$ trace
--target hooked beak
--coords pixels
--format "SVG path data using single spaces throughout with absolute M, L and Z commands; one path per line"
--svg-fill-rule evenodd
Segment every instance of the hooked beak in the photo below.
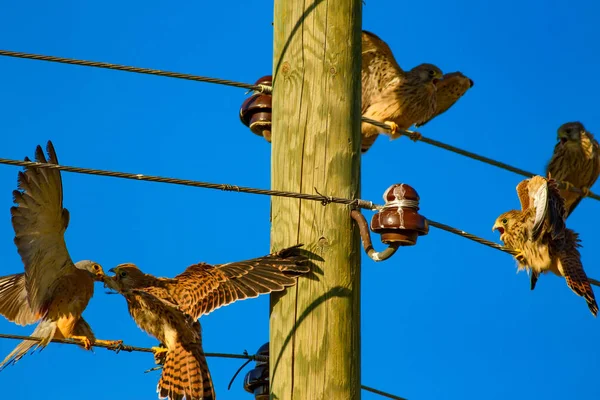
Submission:
M 493 233 L 496 230 L 498 230 L 501 236 L 502 235 L 504 234 L 504 227 L 498 222 L 496 222 L 493 227 L 492 230 Z
M 566 143 L 569 139 L 569 136 L 564 132 L 559 132 L 557 136 L 557 140 L 562 144 Z
M 115 273 L 115 268 L 111 268 L 111 270 L 110 268 L 108 272 L 113 273 Z

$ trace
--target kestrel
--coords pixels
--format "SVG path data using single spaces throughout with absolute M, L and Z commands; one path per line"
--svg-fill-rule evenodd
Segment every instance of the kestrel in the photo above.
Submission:
M 598 178 L 600 174 L 600 156 L 599 145 L 592 134 L 586 131 L 585 127 L 579 122 L 569 122 L 560 126 L 558 130 L 558 142 L 555 146 L 553 155 L 547 167 L 547 173 L 550 177 L 566 184 L 567 188 L 561 189 L 560 193 L 565 200 L 566 216 L 570 215 Z M 567 189 L 573 186 L 582 189 L 583 194 L 573 192 Z
M 578 295 L 584 297 L 592 314 L 596 317 L 598 309 L 593 291 L 584 270 L 580 259 L 578 234 L 565 226 L 564 200 L 561 196 L 555 181 L 538 176 L 534 176 L 519 183 L 517 190 L 521 202 L 522 210 L 511 210 L 499 216 L 492 229 L 500 231 L 500 238 L 506 247 L 517 252 L 516 258 L 519 270 L 525 269 L 531 272 L 531 290 L 534 289 L 539 275 L 550 271 L 559 276 L 563 276 L 571 289 Z
M 299 245 L 259 258 L 214 266 L 203 263 L 193 265 L 172 279 L 155 277 L 144 273 L 134 264 L 121 264 L 110 271 L 116 274 L 112 277 L 105 277 L 104 281 L 106 286 L 125 295 L 130 313 L 140 328 L 157 338 L 167 349 L 154 348 L 158 360 L 163 352 L 167 352 L 157 391 L 160 398 L 174 399 L 214 399 L 215 395 L 209 370 L 201 348 L 200 324 L 196 319 L 220 307 L 239 300 L 256 297 L 261 294 L 280 291 L 295 284 L 298 276 L 309 272 L 308 259 L 298 253 Z M 184 365 L 181 360 L 188 360 Z
M 18 173 L 18 190 L 13 191 L 15 206 L 11 207 L 12 223 L 15 233 L 14 242 L 23 261 L 25 272 L 7 276 L 0 277 L 0 313 L 9 320 L 21 325 L 27 325 L 40 321 L 31 336 L 42 338 L 41 342 L 23 341 L 0 363 L 0 368 L 16 362 L 26 354 L 32 347 L 45 346 L 54 338 L 70 338 L 79 340 L 86 349 L 90 349 L 92 343 L 103 342 L 114 346 L 118 343 L 96 340 L 88 323 L 83 319 L 82 314 L 93 294 L 95 280 L 102 280 L 103 271 L 98 263 L 86 260 L 73 263 L 68 253 L 64 237 L 69 221 L 69 211 L 63 207 L 63 195 L 60 171 L 56 169 L 26 167 L 24 172 Z M 41 147 L 37 146 L 35 156 L 36 162 L 59 164 L 52 142 L 48 142 L 47 148 L 48 156 L 47 161 Z
M 444 75 L 439 68 L 431 64 L 421 64 L 407 72 L 403 71 L 395 59 L 388 45 L 373 33 L 362 31 L 362 60 L 361 75 L 362 91 L 361 96 L 363 116 L 389 125 L 391 130 L 390 137 L 395 140 L 406 131 L 414 141 L 420 138 L 419 132 L 407 131 L 412 125 L 421 126 L 436 116 L 444 112 L 462 96 L 474 83 L 459 72 Z M 366 152 L 372 145 L 382 129 L 366 122 L 362 122 L 361 130 L 362 136 L 361 152 Z

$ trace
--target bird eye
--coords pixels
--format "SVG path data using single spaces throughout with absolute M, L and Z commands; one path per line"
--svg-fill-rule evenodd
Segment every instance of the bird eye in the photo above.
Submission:
M 506 219 L 508 218 L 504 218 L 504 220 L 503 218 L 501 222 L 504 224 L 506 224 L 508 220 Z
M 97 271 L 101 268 L 100 267 L 98 264 L 93 264 L 92 268 Z
M 566 129 L 565 132 L 566 134 L 570 134 L 571 133 L 571 129 Z
M 429 73 L 429 74 L 431 77 L 435 76 L 436 72 L 434 70 L 430 70 Z
M 125 271 L 121 271 L 119 274 L 120 277 L 125 277 L 127 276 L 127 272 Z

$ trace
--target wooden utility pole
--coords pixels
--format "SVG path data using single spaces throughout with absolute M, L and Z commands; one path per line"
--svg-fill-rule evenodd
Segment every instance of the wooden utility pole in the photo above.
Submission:
M 361 0 L 315 0 L 311 2 L 292 0 L 274 0 L 274 30 L 272 152 L 272 189 L 315 194 L 315 188 L 324 195 L 351 198 L 359 197 L 360 168 L 361 66 Z M 320 257 L 312 276 L 300 278 L 298 284 L 284 293 L 271 295 L 270 344 L 270 379 L 271 399 L 286 400 L 360 400 L 360 242 L 358 231 L 351 220 L 349 207 L 337 204 L 322 205 L 318 202 L 284 198 L 272 198 L 272 248 L 276 250 L 298 243 L 304 243 L 306 248 Z

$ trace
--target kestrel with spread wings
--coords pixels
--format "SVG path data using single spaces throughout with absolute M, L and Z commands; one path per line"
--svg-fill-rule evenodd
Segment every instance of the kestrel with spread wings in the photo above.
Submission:
M 144 273 L 134 264 L 122 264 L 110 270 L 116 275 L 103 279 L 106 286 L 123 294 L 127 301 L 129 312 L 140 328 L 157 338 L 166 348 L 154 348 L 158 360 L 165 353 L 163 371 L 157 390 L 160 398 L 174 399 L 214 399 L 215 395 L 210 373 L 201 346 L 200 324 L 196 319 L 222 306 L 259 295 L 283 290 L 287 287 L 295 285 L 298 276 L 309 272 L 308 258 L 298 253 L 299 245 L 259 258 L 214 266 L 203 263 L 193 265 L 172 279 L 155 277 Z
M 373 33 L 362 31 L 362 60 L 361 75 L 362 91 L 361 96 L 363 116 L 386 124 L 390 126 L 391 138 L 396 139 L 406 132 L 413 140 L 417 140 L 422 136 L 417 132 L 407 131 L 412 125 L 421 126 L 448 109 L 473 85 L 472 81 L 459 72 L 444 75 L 439 68 L 431 64 L 421 64 L 406 72 L 399 66 L 387 44 Z M 361 124 L 362 141 L 361 152 L 365 152 L 372 146 L 382 129 L 365 121 Z
M 499 216 L 492 229 L 499 231 L 501 240 L 507 248 L 517 252 L 516 258 L 519 270 L 525 269 L 531 272 L 531 290 L 534 289 L 539 275 L 550 271 L 559 276 L 563 276 L 571 289 L 578 295 L 584 297 L 592 314 L 596 317 L 598 309 L 594 294 L 580 259 L 578 234 L 565 226 L 565 219 L 564 200 L 561 196 L 555 181 L 539 176 L 535 176 L 519 183 L 517 189 L 522 209 L 509 211 Z
M 102 342 L 115 346 L 118 342 L 97 341 L 88 323 L 83 319 L 82 314 L 93 294 L 95 280 L 102 280 L 103 271 L 98 263 L 86 260 L 73 263 L 67 250 L 64 235 L 69 222 L 69 211 L 63 207 L 63 196 L 61 175 L 58 169 L 26 167 L 24 172 L 18 174 L 18 189 L 13 192 L 15 206 L 11 207 L 12 223 L 15 234 L 14 242 L 23 261 L 25 272 L 7 276 L 0 277 L 0 313 L 9 320 L 21 325 L 27 325 L 40 321 L 31 336 L 42 338 L 40 342 L 32 341 L 23 341 L 0 363 L 0 368 L 16 362 L 34 347 L 45 346 L 54 338 L 70 338 L 79 340 L 86 349 L 90 349 L 92 343 Z M 48 160 L 44 155 L 42 148 L 37 146 L 35 156 L 36 162 L 58 164 L 57 156 L 52 143 L 47 143 Z
M 570 215 L 580 202 L 588 193 L 600 174 L 600 156 L 599 145 L 592 134 L 588 132 L 581 122 L 569 122 L 560 126 L 558 130 L 558 142 L 555 146 L 553 155 L 547 167 L 547 173 L 550 177 L 567 185 L 566 189 L 561 189 L 560 193 L 565 200 L 566 216 Z M 570 191 L 571 186 L 582 190 L 583 194 Z

